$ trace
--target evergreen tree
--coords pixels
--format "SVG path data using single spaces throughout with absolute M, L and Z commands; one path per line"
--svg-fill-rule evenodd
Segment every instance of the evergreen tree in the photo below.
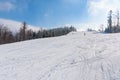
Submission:
M 108 22 L 108 30 L 111 34 L 112 32 L 112 10 L 109 11 Z

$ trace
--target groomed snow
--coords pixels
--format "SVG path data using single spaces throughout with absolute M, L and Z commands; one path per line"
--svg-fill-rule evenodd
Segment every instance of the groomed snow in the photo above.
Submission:
M 120 34 L 105 34 L 93 32 L 86 32 L 86 34 L 84 37 L 84 32 L 73 32 L 69 34 L 64 36 L 51 38 L 39 39 L 28 41 L 14 43 L 10 44 L 0 45 L 0 80 L 120 80 Z

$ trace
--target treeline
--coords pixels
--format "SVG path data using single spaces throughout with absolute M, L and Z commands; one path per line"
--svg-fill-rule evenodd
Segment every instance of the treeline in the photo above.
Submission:
M 105 32 L 110 33 L 119 33 L 120 32 L 120 28 L 119 17 L 119 11 L 117 11 L 116 15 L 115 13 L 114 15 L 112 10 L 109 11 L 108 20 L 108 26 L 105 30 Z
M 9 30 L 7 26 L 1 25 L 0 26 L 0 44 L 12 43 L 15 42 L 27 40 L 35 39 L 40 38 L 53 37 L 58 36 L 65 35 L 72 31 L 76 31 L 76 30 L 73 26 L 69 27 L 65 26 L 67 27 L 60 28 L 48 29 L 45 30 L 45 29 L 37 31 L 34 31 L 30 29 L 28 31 L 26 22 L 23 22 L 22 25 L 23 25 L 22 28 L 20 28 L 19 32 L 15 33 L 11 33 L 13 32 Z

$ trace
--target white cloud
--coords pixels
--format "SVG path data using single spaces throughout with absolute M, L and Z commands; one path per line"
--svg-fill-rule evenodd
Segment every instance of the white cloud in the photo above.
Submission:
M 83 23 L 79 24 L 73 24 L 73 26 L 75 26 L 78 31 L 85 31 L 89 28 L 94 30 L 98 30 L 100 27 L 100 25 L 96 23 Z
M 10 2 L 6 1 L 8 2 L 0 2 L 0 11 L 10 11 L 15 9 L 15 5 Z
M 90 0 L 88 3 L 89 7 L 89 11 L 92 15 L 96 15 L 102 12 L 106 13 L 107 12 L 110 10 L 111 10 L 115 11 L 120 10 L 120 0 Z
M 78 31 L 85 31 L 89 28 L 95 30 L 99 30 L 100 28 L 100 24 L 96 23 L 80 23 L 78 24 L 66 24 L 56 26 L 59 27 L 70 26 L 74 26 L 77 30 Z M 57 27 L 52 27 L 52 28 L 56 28 Z
M 107 24 L 107 19 L 108 13 L 111 9 L 112 10 L 114 15 L 117 11 L 118 10 L 120 10 L 120 0 L 89 0 L 88 3 L 88 13 L 91 15 L 89 15 L 91 18 L 91 22 L 95 22 L 100 24 L 98 25 L 103 24 L 105 25 L 106 28 Z

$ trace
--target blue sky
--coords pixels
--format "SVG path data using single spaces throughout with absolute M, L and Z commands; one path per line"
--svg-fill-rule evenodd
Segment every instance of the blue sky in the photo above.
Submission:
M 106 24 L 107 14 L 110 9 L 112 9 L 114 10 L 118 8 L 115 6 L 119 6 L 120 1 L 118 0 L 0 0 L 0 18 L 10 19 L 18 21 L 25 21 L 29 24 L 36 26 L 47 27 L 45 28 L 54 27 L 65 25 L 67 25 L 68 24 L 77 26 L 81 24 Z

